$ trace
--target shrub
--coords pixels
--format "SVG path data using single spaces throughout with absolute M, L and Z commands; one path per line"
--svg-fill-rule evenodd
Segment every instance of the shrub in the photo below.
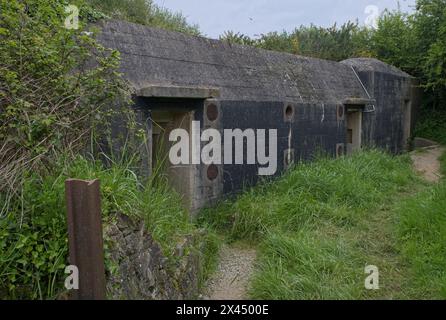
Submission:
M 69 30 L 64 27 L 65 13 L 65 1 L 41 0 L 20 1 L 16 0 L 0 0 L 0 99 L 0 192 L 7 192 L 12 197 L 19 195 L 24 173 L 28 171 L 44 172 L 50 170 L 55 158 L 60 154 L 71 152 L 75 154 L 89 144 L 93 130 L 98 123 L 107 123 L 111 105 L 121 105 L 125 107 L 128 100 L 128 91 L 117 70 L 119 63 L 119 53 L 102 47 L 91 37 L 83 33 L 82 20 L 79 30 Z
M 127 164 L 116 164 L 106 169 L 100 162 L 80 157 L 73 161 L 60 160 L 52 173 L 42 177 L 35 173 L 29 173 L 25 181 L 22 200 L 10 205 L 8 215 L 0 221 L 0 290 L 8 292 L 1 297 L 42 299 L 55 297 L 63 288 L 64 269 L 67 264 L 67 234 L 64 183 L 67 178 L 74 177 L 87 180 L 101 179 L 102 214 L 105 221 L 119 211 L 137 220 L 144 220 L 148 230 L 162 247 L 166 257 L 172 257 L 176 244 L 185 236 L 196 232 L 196 228 L 190 223 L 188 213 L 182 208 L 179 196 L 165 185 L 143 185 Z M 206 264 L 215 251 L 211 242 Z M 211 236 L 208 241 L 213 241 Z
M 166 9 L 155 4 L 150 0 L 87 0 L 88 4 L 106 14 L 112 18 L 129 21 L 135 23 L 156 27 L 169 30 L 181 32 L 193 35 L 201 35 L 198 26 L 189 24 L 184 16 L 180 13 L 174 13 Z
M 442 111 L 438 111 L 426 110 L 420 117 L 415 130 L 415 136 L 430 139 L 442 144 L 446 144 L 446 112 Z

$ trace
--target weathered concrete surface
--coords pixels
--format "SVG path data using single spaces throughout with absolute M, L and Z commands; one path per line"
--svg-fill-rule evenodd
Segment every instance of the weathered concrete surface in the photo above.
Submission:
M 375 112 L 367 113 L 363 113 L 363 136 L 362 138 L 364 145 L 380 147 L 394 153 L 399 153 L 407 150 L 408 141 L 409 137 L 405 137 L 405 122 L 409 121 L 409 129 L 413 129 L 418 110 L 420 95 L 416 80 L 406 73 L 394 67 L 375 59 L 363 58 L 345 60 L 341 63 L 349 66 L 355 70 L 371 97 L 376 100 L 375 108 Z M 406 111 L 410 109 L 410 114 Z
M 163 86 L 158 86 L 153 85 L 140 89 L 136 94 L 141 97 L 145 97 L 174 98 L 184 98 L 201 99 L 216 98 L 220 97 L 220 93 L 219 89 L 212 88 L 194 87 Z
M 156 110 L 185 110 L 193 114 L 193 120 L 201 122 L 201 130 L 212 128 L 221 132 L 226 129 L 275 129 L 278 133 L 278 176 L 288 167 L 290 162 L 311 161 L 319 152 L 334 156 L 343 155 L 348 148 L 348 138 L 347 109 L 356 108 L 362 113 L 361 137 L 362 147 L 378 147 L 396 154 L 406 150 L 419 102 L 415 80 L 406 73 L 375 59 L 350 59 L 340 63 L 270 51 L 158 29 L 117 21 L 102 21 L 102 32 L 97 39 L 105 46 L 119 50 L 122 58 L 121 71 L 139 95 L 135 101 L 142 122 L 151 122 L 151 111 Z M 259 181 L 258 165 L 236 165 L 224 164 L 211 169 L 218 171 L 216 180 L 208 179 L 207 174 L 210 168 L 204 165 L 190 165 L 190 191 L 186 192 L 193 211 L 212 203 L 223 195 L 234 193 Z M 217 105 L 218 115 L 215 120 L 209 120 L 206 108 L 211 103 Z M 219 97 L 212 93 L 214 89 L 219 91 Z M 289 115 L 286 111 L 289 107 L 293 108 Z
M 222 121 L 224 128 L 239 128 L 243 130 L 251 128 L 276 129 L 278 136 L 277 146 L 278 154 L 277 164 L 278 168 L 276 175 L 280 175 L 286 168 L 285 158 L 286 150 L 293 149 L 294 162 L 311 161 L 319 151 L 334 157 L 336 153 L 336 145 L 345 142 L 346 136 L 345 120 L 337 120 L 337 105 L 320 103 L 308 104 L 291 104 L 280 102 L 225 101 L 221 103 L 222 109 Z M 257 175 L 259 165 L 231 165 L 227 164 L 223 166 L 224 182 L 224 193 L 228 194 L 236 192 L 255 184 L 261 178 Z M 288 122 L 284 121 L 284 109 L 285 105 L 291 105 L 295 108 L 292 120 Z
M 248 46 L 232 45 L 226 42 L 191 36 L 180 33 L 157 29 L 120 21 L 107 21 L 101 23 L 102 31 L 98 39 L 103 45 L 120 51 L 122 60 L 121 70 L 136 90 L 152 85 L 195 86 L 213 87 L 221 89 L 221 100 L 283 101 L 288 100 L 303 103 L 326 102 L 339 103 L 348 98 L 367 98 L 350 67 L 340 63 L 253 48 Z

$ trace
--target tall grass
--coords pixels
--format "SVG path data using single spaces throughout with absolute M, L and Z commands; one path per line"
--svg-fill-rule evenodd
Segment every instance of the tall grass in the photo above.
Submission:
M 406 202 L 402 203 L 398 211 L 400 219 L 398 226 L 401 250 L 404 260 L 408 264 L 410 274 L 408 275 L 413 287 L 413 291 L 421 292 L 423 297 L 429 299 L 433 299 L 437 298 L 446 299 L 446 180 L 443 176 L 442 182 L 411 199 Z M 446 173 L 446 152 L 441 159 L 443 173 Z
M 85 0 L 89 5 L 115 19 L 125 20 L 131 22 L 184 33 L 194 35 L 200 35 L 199 26 L 192 24 L 190 24 L 182 13 L 178 12 L 173 12 L 163 7 L 159 6 L 150 0 Z
M 364 287 L 364 266 L 376 263 L 390 274 L 399 273 L 385 260 L 392 259 L 395 253 L 388 224 L 392 223 L 387 203 L 394 200 L 397 194 L 408 192 L 418 180 L 412 172 L 410 159 L 406 156 L 395 157 L 380 151 L 372 150 L 337 160 L 322 158 L 312 163 L 300 164 L 276 182 L 267 182 L 246 192 L 234 202 L 226 201 L 216 209 L 205 210 L 202 219 L 229 237 L 229 241 L 246 240 L 260 244 L 257 266 L 250 287 L 251 297 L 257 299 L 355 299 L 380 297 L 366 291 Z
M 227 201 L 220 204 L 217 209 L 203 211 L 203 218 L 218 229 L 227 232 L 232 240 L 256 240 L 264 237 L 273 231 L 297 232 L 303 228 L 314 225 L 326 220 L 338 225 L 345 226 L 353 225 L 361 219 L 361 213 L 365 210 L 378 205 L 387 195 L 403 190 L 415 179 L 411 171 L 409 157 L 393 157 L 378 150 L 355 154 L 353 157 L 336 160 L 322 158 L 312 163 L 300 164 L 278 181 L 266 182 L 245 192 L 235 202 Z
M 197 234 L 205 244 L 206 254 L 203 261 L 205 269 L 210 265 L 216 250 L 216 242 L 215 237 L 199 230 L 192 223 L 186 210 L 182 207 L 180 196 L 171 190 L 167 185 L 160 182 L 144 184 L 140 181 L 129 163 L 115 163 L 105 168 L 101 162 L 79 156 L 74 160 L 65 160 L 61 158 L 51 174 L 42 176 L 31 172 L 25 181 L 22 200 L 10 205 L 8 215 L 0 221 L 0 298 L 18 298 L 39 299 L 54 298 L 63 287 L 63 272 L 67 262 L 67 250 L 66 217 L 64 183 L 67 178 L 75 178 L 88 180 L 100 179 L 101 191 L 102 213 L 105 223 L 113 223 L 113 217 L 118 212 L 145 222 L 147 229 L 161 246 L 167 259 L 173 259 L 176 245 L 187 236 Z M 193 251 L 201 248 L 188 248 Z

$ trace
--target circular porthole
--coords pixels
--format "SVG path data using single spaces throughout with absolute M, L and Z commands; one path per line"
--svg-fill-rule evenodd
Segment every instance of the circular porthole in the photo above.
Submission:
M 206 113 L 208 120 L 213 122 L 214 121 L 218 119 L 219 113 L 217 105 L 212 103 L 207 106 Z
M 213 181 L 218 178 L 219 172 L 218 167 L 215 165 L 213 164 L 209 166 L 207 170 L 207 178 L 211 181 Z
M 339 105 L 338 108 L 338 119 L 343 119 L 344 117 L 345 112 L 344 107 L 345 106 Z
M 294 116 L 294 107 L 291 105 L 287 105 L 287 106 L 285 110 L 285 116 L 286 122 L 287 120 L 289 122 L 293 120 Z

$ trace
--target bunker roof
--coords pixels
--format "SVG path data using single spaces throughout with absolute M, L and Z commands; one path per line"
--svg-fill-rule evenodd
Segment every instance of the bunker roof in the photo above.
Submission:
M 356 58 L 352 59 L 348 59 L 341 62 L 343 64 L 349 65 L 354 67 L 358 72 L 368 71 L 372 71 L 374 72 L 391 74 L 397 76 L 405 78 L 410 78 L 412 77 L 408 74 L 395 67 L 373 58 Z
M 265 50 L 252 47 L 232 44 L 222 41 L 193 36 L 115 20 L 107 20 L 100 23 L 102 30 L 97 39 L 105 46 L 121 52 L 121 71 L 141 96 L 203 97 L 214 96 L 222 100 L 259 101 L 283 101 L 301 103 L 342 103 L 349 99 L 368 99 L 365 91 L 352 68 L 352 62 L 341 63 Z M 372 62 L 371 67 L 381 66 L 377 63 Z

